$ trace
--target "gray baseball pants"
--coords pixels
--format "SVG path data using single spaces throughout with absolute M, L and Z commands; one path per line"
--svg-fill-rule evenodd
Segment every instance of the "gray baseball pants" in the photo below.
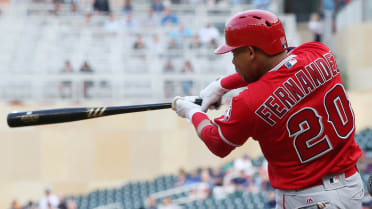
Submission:
M 346 209 L 361 209 L 362 199 L 364 196 L 364 186 L 360 175 L 358 172 L 346 178 L 344 174 L 326 176 L 322 179 L 323 185 L 315 186 L 300 190 L 276 190 L 276 209 Z

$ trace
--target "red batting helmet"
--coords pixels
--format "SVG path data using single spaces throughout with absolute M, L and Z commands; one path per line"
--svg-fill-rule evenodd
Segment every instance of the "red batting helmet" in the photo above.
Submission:
M 267 54 L 272 55 L 282 52 L 288 48 L 285 33 L 281 22 L 277 16 L 270 12 L 262 10 L 250 10 L 242 12 L 235 15 L 230 19 L 228 21 L 225 26 L 225 35 L 226 43 L 222 45 L 214 51 L 217 54 L 221 54 L 229 52 L 237 48 L 248 46 L 254 46 L 259 48 Z

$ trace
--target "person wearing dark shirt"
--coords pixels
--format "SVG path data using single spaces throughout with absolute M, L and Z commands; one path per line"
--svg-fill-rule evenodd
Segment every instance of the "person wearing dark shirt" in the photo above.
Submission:
M 98 11 L 96 12 L 101 13 L 108 14 L 110 11 L 109 0 L 95 0 L 93 6 L 94 11 Z

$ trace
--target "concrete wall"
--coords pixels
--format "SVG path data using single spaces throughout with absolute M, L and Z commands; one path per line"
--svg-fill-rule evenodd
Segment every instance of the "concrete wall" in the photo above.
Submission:
M 338 32 L 334 37 L 335 47 L 337 57 L 336 59 L 342 62 L 342 70 L 346 71 L 347 77 L 347 83 L 350 90 L 368 90 L 372 89 L 372 60 L 370 55 L 372 47 L 372 23 L 365 23 L 358 25 L 353 25 L 349 26 L 343 30 Z

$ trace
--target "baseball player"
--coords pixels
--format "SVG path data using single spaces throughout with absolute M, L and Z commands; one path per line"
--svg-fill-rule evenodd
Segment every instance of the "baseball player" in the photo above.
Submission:
M 318 42 L 310 42 L 289 50 L 284 30 L 278 17 L 269 12 L 260 10 L 249 10 L 237 14 L 227 21 L 225 28 L 225 44 L 216 49 L 215 54 L 232 52 L 236 73 L 219 79 L 211 83 L 199 93 L 203 100 L 201 107 L 191 102 L 188 97 L 174 97 L 173 108 L 179 116 L 189 119 L 193 124 L 199 136 L 213 154 L 223 158 L 237 147 L 242 146 L 249 137 L 258 141 L 268 164 L 270 182 L 276 190 L 276 209 L 321 208 L 361 209 L 361 200 L 364 194 L 362 180 L 356 168 L 357 161 L 361 154 L 361 150 L 354 140 L 355 125 L 354 114 L 344 88 L 334 56 L 328 47 Z M 205 112 L 216 104 L 227 91 L 245 86 L 249 87 L 232 99 L 230 104 L 224 115 L 210 120 Z

